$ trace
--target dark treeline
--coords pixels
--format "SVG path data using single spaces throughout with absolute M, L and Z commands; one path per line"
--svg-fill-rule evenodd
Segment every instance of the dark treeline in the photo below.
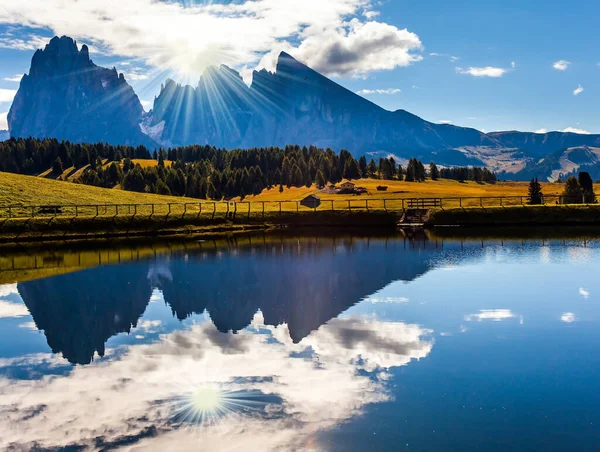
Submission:
M 0 144 L 0 171 L 31 175 L 39 174 L 51 168 L 54 176 L 58 177 L 67 169 L 85 169 L 77 181 L 83 184 L 109 188 L 119 185 L 126 190 L 205 199 L 219 199 L 258 194 L 266 188 L 301 187 L 310 187 L 314 184 L 321 188 L 329 183 L 335 184 L 344 179 L 374 178 L 415 182 L 423 182 L 428 175 L 422 162 L 414 158 L 410 160 L 405 169 L 391 157 L 368 161 L 364 156 L 357 160 L 346 150 L 336 153 L 330 149 L 324 150 L 313 147 L 290 146 L 228 151 L 210 146 L 188 146 L 150 152 L 144 147 L 113 146 L 104 144 L 78 144 L 54 140 L 12 139 Z M 466 168 L 469 176 L 461 180 L 495 181 L 495 175 L 486 169 Z M 433 162 L 429 166 L 429 176 L 434 180 L 444 176 L 445 169 L 439 170 Z M 132 163 L 134 159 L 158 161 L 156 165 L 143 166 Z
M 440 178 L 462 181 L 469 181 L 493 183 L 497 182 L 497 177 L 495 173 L 486 168 L 476 167 L 454 167 L 450 168 L 444 168 L 440 170 Z

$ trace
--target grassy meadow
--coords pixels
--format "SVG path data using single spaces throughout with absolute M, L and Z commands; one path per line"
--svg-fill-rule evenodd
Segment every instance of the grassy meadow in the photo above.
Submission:
M 500 206 L 500 197 L 516 197 L 511 200 L 504 200 L 502 205 L 521 205 L 520 196 L 527 202 L 528 182 L 500 182 L 493 184 L 447 180 L 431 181 L 420 183 L 364 179 L 357 181 L 357 186 L 366 188 L 369 193 L 358 196 L 353 194 L 334 194 L 329 189 L 319 190 L 316 186 L 297 188 L 293 187 L 280 192 L 277 186 L 256 196 L 248 196 L 243 200 L 244 204 L 235 206 L 232 202 L 217 203 L 189 198 L 130 192 L 118 188 L 108 189 L 39 177 L 0 173 L 0 206 L 17 205 L 121 204 L 144 204 L 193 203 L 184 212 L 183 207 L 175 206 L 169 213 L 166 207 L 153 212 L 158 215 L 197 212 L 202 202 L 202 214 L 234 212 L 239 215 L 269 212 L 288 211 L 311 211 L 297 203 L 311 193 L 321 197 L 322 204 L 319 210 L 360 210 L 368 206 L 370 210 L 400 210 L 403 206 L 402 199 L 427 198 L 442 198 L 447 200 L 442 205 L 448 208 L 459 207 L 458 197 L 471 198 L 462 201 L 462 207 L 483 205 L 487 207 Z M 564 184 L 542 183 L 543 191 L 549 205 L 553 204 L 564 188 Z M 152 213 L 148 206 L 140 210 L 105 210 L 99 215 L 107 215 L 136 213 L 143 215 Z M 377 191 L 378 184 L 388 186 L 388 191 Z M 480 202 L 479 197 L 491 198 Z M 231 201 L 242 201 L 238 198 Z
M 59 181 L 41 177 L 20 175 L 9 173 L 0 172 L 0 206 L 15 205 L 86 204 L 106 204 L 151 203 L 177 203 L 184 202 L 183 198 L 131 192 L 121 190 L 114 190 L 89 186 L 66 181 Z
M 327 194 L 325 190 L 320 190 L 314 185 L 310 188 L 290 188 L 284 187 L 284 192 L 280 193 L 278 187 L 269 190 L 265 190 L 257 196 L 247 196 L 244 201 L 259 201 L 300 200 L 310 194 L 315 194 L 323 200 L 340 200 L 362 198 L 380 199 L 385 198 L 391 199 L 412 198 L 436 198 L 527 196 L 528 192 L 528 182 L 499 182 L 495 184 L 484 184 L 471 181 L 463 183 L 451 180 L 426 181 L 422 183 L 391 181 L 385 181 L 374 179 L 362 179 L 355 182 L 357 186 L 366 188 L 369 193 L 360 196 L 350 195 Z M 544 195 L 560 195 L 564 189 L 564 184 L 542 183 Z M 379 185 L 388 186 L 388 190 L 384 192 L 376 191 Z

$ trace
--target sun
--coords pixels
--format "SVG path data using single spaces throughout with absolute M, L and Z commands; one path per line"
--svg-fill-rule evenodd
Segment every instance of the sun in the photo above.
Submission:
M 219 411 L 222 408 L 224 400 L 223 393 L 218 387 L 200 387 L 190 395 L 189 406 L 194 409 L 194 411 L 201 413 L 207 413 Z

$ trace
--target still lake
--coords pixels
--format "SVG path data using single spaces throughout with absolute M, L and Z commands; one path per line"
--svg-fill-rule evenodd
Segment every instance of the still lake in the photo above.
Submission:
M 0 256 L 0 450 L 187 450 L 234 451 L 307 450 L 314 451 L 417 450 L 598 450 L 600 441 L 600 240 L 576 238 L 545 239 L 356 237 L 263 235 L 163 246 L 93 250 L 18 251 Z

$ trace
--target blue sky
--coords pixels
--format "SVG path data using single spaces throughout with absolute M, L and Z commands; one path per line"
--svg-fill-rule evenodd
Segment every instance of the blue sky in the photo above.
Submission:
M 114 0 L 31 0 L 27 2 L 0 0 L 0 129 L 18 83 L 10 80 L 28 71 L 32 52 L 54 34 L 65 34 L 92 45 L 92 59 L 99 65 L 116 66 L 128 79 L 148 109 L 167 75 L 192 84 L 208 64 L 224 63 L 238 68 L 247 77 L 255 67 L 272 68 L 274 56 L 284 49 L 354 91 L 389 110 L 405 109 L 433 122 L 449 122 L 486 131 L 505 130 L 556 130 L 575 129 L 600 134 L 600 123 L 596 106 L 599 102 L 600 46 L 597 26 L 600 4 L 590 1 L 485 1 L 466 0 L 462 2 L 398 0 L 243 0 L 228 2 L 153 3 L 149 0 L 131 0 L 125 3 Z

